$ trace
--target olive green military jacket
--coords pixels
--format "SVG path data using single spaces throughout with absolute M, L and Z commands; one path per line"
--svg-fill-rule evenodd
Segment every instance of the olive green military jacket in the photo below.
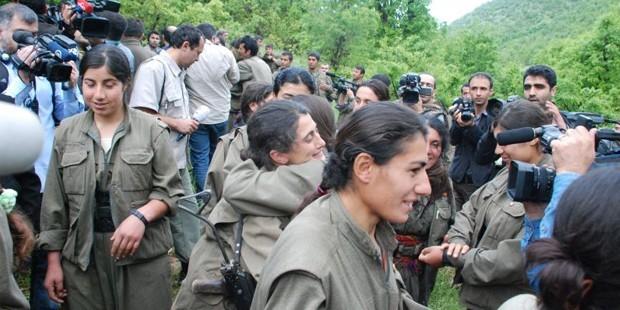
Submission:
M 13 244 L 6 212 L 0 207 L 0 309 L 31 309 L 25 297 L 21 291 L 13 275 Z
M 240 76 L 239 81 L 231 90 L 232 97 L 238 99 L 231 102 L 232 108 L 236 109 L 240 109 L 240 103 L 238 100 L 242 93 L 247 83 L 257 82 L 271 84 L 273 83 L 272 73 L 270 68 L 259 56 L 253 56 L 238 62 L 239 72 Z
M 527 282 L 525 271 L 525 260 L 521 252 L 520 243 L 523 233 L 523 217 L 526 211 L 521 203 L 513 202 L 507 192 L 508 170 L 506 166 L 490 181 L 473 193 L 470 199 L 456 215 L 455 222 L 448 232 L 449 243 L 468 244 L 471 249 L 457 260 L 451 262 L 460 269 L 463 283 L 460 296 L 461 303 L 471 309 L 497 309 L 503 302 L 516 295 L 532 292 Z M 546 164 L 551 164 L 551 158 L 548 154 L 539 165 Z
M 169 206 L 171 213 L 174 213 L 177 198 L 183 195 L 183 189 L 171 147 L 168 142 L 169 135 L 165 126 L 146 113 L 125 107 L 126 116 L 114 135 L 111 147 L 106 158 L 100 146 L 98 129 L 94 123 L 92 110 L 64 120 L 56 132 L 54 146 L 51 159 L 41 213 L 41 231 L 38 242 L 41 249 L 49 251 L 62 251 L 63 258 L 79 266 L 82 270 L 86 270 L 89 265 L 94 236 L 94 212 L 96 207 L 95 192 L 97 184 L 107 164 L 112 175 L 108 178 L 112 219 L 116 228 L 128 216 L 130 208 L 139 208 L 151 200 L 161 200 Z M 172 246 L 172 238 L 168 221 L 165 217 L 148 225 L 138 249 L 134 255 L 118 261 L 117 264 L 123 265 L 165 254 Z
M 379 249 L 367 233 L 356 224 L 345 209 L 338 194 L 331 193 L 314 202 L 290 223 L 276 244 L 263 270 L 252 304 L 252 309 L 368 309 L 386 310 L 407 309 L 427 309 L 414 301 L 404 288 L 402 281 L 392 262 L 392 253 L 397 245 L 394 232 L 389 223 L 381 222 L 377 225 L 375 236 Z
M 211 197 L 203 213 L 207 218 L 215 206 L 222 198 L 224 183 L 231 170 L 244 161 L 241 158 L 241 152 L 249 146 L 247 131 L 247 127 L 243 126 L 235 129 L 231 132 L 219 138 L 219 141 L 209 166 L 205 187 L 210 190 Z

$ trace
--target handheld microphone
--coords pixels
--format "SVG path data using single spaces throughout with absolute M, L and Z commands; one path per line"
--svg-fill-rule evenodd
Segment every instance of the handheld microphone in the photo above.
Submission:
M 192 119 L 200 123 L 206 119 L 210 111 L 210 109 L 209 108 L 205 106 L 201 106 L 196 110 L 192 116 Z M 188 134 L 179 133 L 176 139 L 177 142 L 183 139 Z
M 538 137 L 543 134 L 543 128 L 538 128 L 525 127 L 509 130 L 504 131 L 498 134 L 496 138 L 498 144 L 502 146 L 507 145 L 526 142 L 530 141 Z

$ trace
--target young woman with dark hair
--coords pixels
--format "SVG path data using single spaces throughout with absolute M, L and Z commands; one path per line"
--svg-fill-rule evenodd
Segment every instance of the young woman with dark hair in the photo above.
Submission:
M 529 142 L 503 146 L 497 146 L 495 151 L 507 165 L 495 177 L 475 192 L 470 199 L 456 215 L 454 223 L 447 234 L 447 244 L 439 246 L 434 246 L 424 249 L 418 259 L 432 266 L 441 266 L 446 264 L 456 267 L 460 274 L 462 285 L 460 295 L 461 304 L 469 309 L 495 309 L 508 299 L 519 294 L 531 292 L 523 271 L 524 261 L 520 249 L 520 241 L 524 230 L 523 225 L 525 210 L 523 204 L 513 201 L 507 193 L 508 167 L 513 159 L 536 165 L 552 165 L 551 157 L 543 152 L 539 140 L 535 139 Z M 543 110 L 536 104 L 524 100 L 505 107 L 496 118 L 494 125 L 494 134 L 498 135 L 501 131 L 525 127 L 539 127 L 550 123 Z
M 620 290 L 620 257 L 617 252 L 620 247 L 620 238 L 616 232 L 620 224 L 620 210 L 618 206 L 620 195 L 618 188 L 620 181 L 620 170 L 616 169 L 601 169 L 590 172 L 574 181 L 563 194 L 558 205 L 553 228 L 553 237 L 536 241 L 527 248 L 527 269 L 540 268 L 538 283 L 538 299 L 532 295 L 520 295 L 506 302 L 501 309 L 560 309 L 570 310 L 577 309 L 583 310 L 592 309 L 620 309 L 620 299 L 617 294 Z
M 387 85 L 379 80 L 374 80 L 372 79 L 367 81 L 360 84 L 355 95 L 353 107 L 354 112 L 362 107 L 367 105 L 372 102 L 389 101 L 389 90 Z
M 90 110 L 63 121 L 57 130 L 43 200 L 39 246 L 48 252 L 48 269 L 44 284 L 51 299 L 62 304 L 64 309 L 169 309 L 172 299 L 170 292 L 170 269 L 168 251 L 172 246 L 172 237 L 168 220 L 165 216 L 174 212 L 177 197 L 184 195 L 181 181 L 174 160 L 173 152 L 168 143 L 168 131 L 150 115 L 127 107 L 123 102 L 123 95 L 128 86 L 131 75 L 128 62 L 123 53 L 116 47 L 100 45 L 88 52 L 80 63 L 82 91 Z
M 289 99 L 297 95 L 310 95 L 315 93 L 315 82 L 313 77 L 307 70 L 295 67 L 291 67 L 282 71 L 275 77 L 274 84 L 274 93 L 277 99 Z
M 260 277 L 264 263 L 273 246 L 299 205 L 305 193 L 314 189 L 318 186 L 325 158 L 324 143 L 308 110 L 299 103 L 286 100 L 276 100 L 261 108 L 251 116 L 247 126 L 249 144 L 247 149 L 242 153 L 247 159 L 234 168 L 226 179 L 223 192 L 223 197 L 208 217 L 225 241 L 225 247 L 229 257 L 233 257 L 237 223 L 242 223 L 241 248 L 241 266 L 256 279 Z M 233 303 L 232 296 L 226 296 L 222 292 L 215 292 L 211 289 L 203 290 L 204 284 L 223 279 L 220 270 L 223 258 L 211 230 L 207 229 L 205 235 L 199 240 L 192 253 L 188 275 L 181 288 L 174 304 L 173 309 L 229 309 Z
M 323 97 L 312 95 L 298 95 L 290 99 L 293 101 L 299 102 L 308 108 L 309 112 L 313 119 L 317 124 L 317 128 L 322 139 L 325 141 L 327 150 L 332 151 L 336 132 L 336 126 L 334 113 L 328 101 Z
M 352 114 L 351 118 L 338 132 L 334 151 L 330 156 L 323 174 L 323 180 L 315 196 L 323 196 L 304 209 L 288 226 L 276 244 L 263 270 L 251 309 L 424 309 L 411 299 L 393 266 L 392 253 L 396 247 L 394 232 L 389 222 L 402 223 L 406 221 L 412 206 L 420 197 L 430 194 L 430 188 L 424 167 L 427 163 L 426 146 L 426 128 L 422 119 L 412 111 L 396 105 L 379 103 L 368 106 Z
M 449 135 L 445 124 L 438 118 L 442 114 L 429 114 L 427 118 L 428 130 L 428 149 L 427 153 L 428 161 L 426 169 L 431 186 L 431 194 L 420 199 L 413 207 L 406 222 L 393 225 L 396 232 L 399 245 L 395 255 L 395 264 L 402 276 L 408 291 L 417 302 L 427 305 L 434 285 L 438 269 L 418 261 L 418 256 L 423 248 L 441 244 L 455 216 L 455 209 L 451 186 L 446 166 L 442 161 L 442 156 L 448 144 Z

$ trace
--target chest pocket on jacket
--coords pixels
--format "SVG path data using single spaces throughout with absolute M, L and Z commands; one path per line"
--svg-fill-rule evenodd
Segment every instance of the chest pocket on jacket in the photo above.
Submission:
M 86 171 L 87 173 L 86 160 L 89 153 L 85 150 L 78 150 L 80 151 L 67 152 L 62 155 L 60 166 L 62 170 L 62 177 L 65 193 L 69 195 L 85 195 L 86 179 Z
M 121 188 L 125 191 L 138 191 L 149 190 L 152 186 L 152 164 L 153 152 L 145 150 L 129 150 L 121 152 L 120 156 L 122 160 L 122 166 L 121 164 L 118 171 L 121 175 Z
M 521 203 L 513 202 L 507 196 L 500 197 L 499 199 L 495 199 L 494 203 L 496 203 L 501 206 L 491 221 L 489 226 L 487 235 L 497 242 L 508 239 L 514 239 L 520 232 L 522 225 L 523 217 L 525 213 L 524 209 Z
M 183 117 L 183 94 L 182 90 L 180 86 L 175 79 L 171 81 L 166 81 L 166 84 L 164 86 L 164 95 L 166 99 L 165 108 L 168 116 L 175 117 Z M 177 113 L 182 113 L 178 116 Z

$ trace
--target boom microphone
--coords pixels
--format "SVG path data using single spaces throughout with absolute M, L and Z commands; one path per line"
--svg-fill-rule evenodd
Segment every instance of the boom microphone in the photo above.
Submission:
M 13 40 L 19 44 L 20 45 L 24 45 L 26 46 L 35 44 L 36 41 L 33 34 L 30 32 L 22 30 L 17 30 L 15 31 L 14 31 L 12 36 Z
M 496 138 L 498 144 L 503 146 L 513 144 L 527 142 L 532 140 L 538 137 L 543 134 L 543 128 L 538 128 L 525 127 L 509 130 L 504 131 L 498 134 Z

